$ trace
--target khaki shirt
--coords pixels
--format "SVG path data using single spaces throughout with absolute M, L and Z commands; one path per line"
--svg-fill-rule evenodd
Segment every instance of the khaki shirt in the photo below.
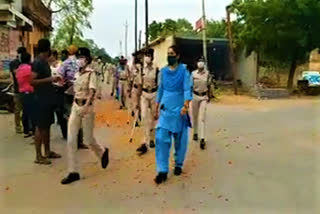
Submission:
M 145 66 L 147 67 L 144 67 L 142 75 L 143 88 L 150 90 L 156 88 L 157 88 L 157 77 L 158 73 L 157 71 L 158 69 L 154 66 L 148 67 L 150 66 Z
M 119 79 L 122 80 L 128 80 L 130 77 L 130 73 L 129 68 L 128 66 L 124 66 L 126 67 L 122 70 L 119 66 Z
M 140 85 L 142 84 L 141 73 L 141 69 L 140 69 L 136 67 L 132 67 L 132 80 L 134 85 Z
M 87 99 L 89 98 L 90 90 L 91 89 L 97 90 L 97 80 L 96 73 L 92 70 L 88 68 L 87 68 L 85 73 L 83 73 L 77 72 L 75 77 L 76 79 L 74 83 L 74 87 L 75 97 L 77 99 Z
M 211 77 L 208 71 L 206 70 L 205 70 L 201 72 L 198 70 L 194 70 L 196 71 L 192 72 L 193 84 L 193 90 L 199 93 L 203 93 L 208 92 L 210 84 Z

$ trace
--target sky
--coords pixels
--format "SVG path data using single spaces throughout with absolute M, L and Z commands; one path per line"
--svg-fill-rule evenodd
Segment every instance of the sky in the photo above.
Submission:
M 93 39 L 99 47 L 104 48 L 113 57 L 120 55 L 120 40 L 123 43 L 121 53 L 125 53 L 124 40 L 125 42 L 125 28 L 126 20 L 128 23 L 128 54 L 132 53 L 134 49 L 134 0 L 93 0 L 94 11 L 90 18 L 93 29 L 85 30 L 84 35 L 86 38 Z M 149 24 L 154 20 L 159 21 L 163 21 L 168 18 L 174 19 L 185 18 L 194 25 L 197 20 L 201 17 L 202 11 L 201 0 L 149 0 Z M 231 0 L 205 0 L 206 8 L 206 15 L 208 19 L 212 19 L 219 20 L 225 17 L 225 7 L 233 1 Z M 138 0 L 138 30 L 142 30 L 142 41 L 145 40 L 144 34 L 145 30 L 145 0 Z

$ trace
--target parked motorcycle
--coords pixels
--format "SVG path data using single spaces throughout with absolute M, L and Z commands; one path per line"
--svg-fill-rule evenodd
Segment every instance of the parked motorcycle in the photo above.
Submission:
M 13 86 L 13 84 L 9 84 L 9 85 L 0 86 L 0 110 L 5 110 L 9 112 L 10 113 L 14 113 L 14 93 L 12 92 Z

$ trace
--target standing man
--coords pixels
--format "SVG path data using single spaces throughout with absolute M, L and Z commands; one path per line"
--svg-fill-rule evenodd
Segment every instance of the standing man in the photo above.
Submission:
M 64 113 L 65 111 L 65 118 L 68 119 L 71 113 L 71 109 L 74 97 L 74 88 L 75 74 L 78 72 L 79 68 L 77 64 L 77 60 L 76 55 L 78 49 L 75 45 L 71 45 L 68 49 L 68 53 L 69 53 L 68 59 L 64 61 L 62 67 L 61 65 L 60 73 L 62 76 L 64 80 L 65 84 L 65 90 L 66 88 L 65 95 L 65 103 L 64 101 L 65 108 Z M 82 129 L 80 129 L 78 135 L 78 148 L 81 149 L 88 149 L 88 145 L 87 147 L 83 142 L 83 134 Z
M 156 101 L 157 105 L 157 109 L 156 118 L 160 114 L 159 120 L 156 129 L 156 162 L 158 174 L 154 180 L 157 184 L 161 184 L 167 180 L 167 176 L 169 169 L 169 161 L 171 145 L 173 140 L 175 145 L 175 164 L 174 175 L 178 176 L 181 175 L 187 149 L 188 141 L 188 133 L 191 126 L 190 118 L 188 114 L 189 109 L 189 105 L 192 99 L 191 86 L 192 88 L 190 74 L 185 65 L 179 62 L 180 56 L 179 49 L 175 46 L 171 46 L 168 50 L 168 66 L 164 67 L 160 72 L 159 79 L 159 84 Z
M 95 61 L 92 67 L 94 68 L 92 69 L 96 72 L 97 78 L 97 94 L 96 92 L 97 99 L 101 99 L 102 97 L 102 82 L 104 82 L 104 76 L 103 65 L 102 58 L 100 55 Z
M 25 47 L 19 47 L 17 50 L 17 55 L 16 59 L 11 62 L 10 63 L 10 69 L 11 77 L 13 81 L 14 93 L 14 101 L 15 105 L 14 109 L 15 125 L 15 129 L 17 134 L 22 134 L 21 116 L 22 110 L 22 105 L 21 98 L 19 92 L 19 88 L 16 76 L 16 71 L 20 65 L 21 63 L 21 55 L 27 53 L 27 51 Z
M 141 146 L 136 151 L 141 155 L 145 154 L 148 150 L 148 143 L 151 149 L 155 147 L 155 131 L 156 121 L 154 117 L 157 111 L 156 106 L 156 95 L 158 83 L 158 77 L 159 69 L 155 66 L 153 62 L 154 56 L 154 49 L 150 49 L 145 52 L 144 61 L 144 66 L 142 74 L 142 88 L 141 105 L 141 109 L 142 121 L 144 132 L 144 140 Z
M 36 131 L 35 135 L 36 157 L 35 163 L 47 165 L 51 164 L 51 161 L 49 159 L 61 158 L 61 155 L 51 151 L 50 144 L 50 128 L 54 121 L 54 103 L 52 98 L 55 92 L 52 83 L 60 81 L 59 77 L 51 77 L 51 70 L 48 61 L 51 54 L 51 45 L 49 40 L 45 39 L 41 39 L 38 43 L 38 49 L 39 55 L 34 61 L 32 68 L 32 74 L 33 78 L 32 83 L 35 88 L 34 94 L 35 102 L 35 119 Z M 45 152 L 45 156 L 42 156 L 41 148 L 44 143 Z
M 97 88 L 97 81 L 96 72 L 92 70 L 89 66 L 92 60 L 90 54 L 90 50 L 86 48 L 80 48 L 78 52 L 78 64 L 80 69 L 76 80 L 74 84 L 74 90 L 75 94 L 68 126 L 68 170 L 69 174 L 60 182 L 63 184 L 69 184 L 76 181 L 80 179 L 80 175 L 77 166 L 76 152 L 77 150 L 77 135 L 82 123 L 84 136 L 85 141 L 89 143 L 90 147 L 101 162 L 102 169 L 105 169 L 109 162 L 109 152 L 108 148 L 104 148 L 99 144 L 96 141 L 93 135 L 94 127 L 95 114 L 94 109 L 94 101 L 95 95 Z
M 131 71 L 132 69 L 132 76 L 131 74 L 132 80 L 131 100 L 131 109 L 132 115 L 134 118 L 135 124 L 132 125 L 137 126 L 138 126 L 138 122 L 140 113 L 140 101 L 142 90 L 142 64 L 139 59 L 135 56 L 134 58 L 134 62 Z
M 193 85 L 193 96 L 192 107 L 194 131 L 193 140 L 198 142 L 198 133 L 200 133 L 200 147 L 203 151 L 206 147 L 206 139 L 205 135 L 206 123 L 206 115 L 207 105 L 211 98 L 211 88 L 212 78 L 209 72 L 205 67 L 205 63 L 203 58 L 200 58 L 197 64 L 198 70 L 193 71 L 192 75 Z
M 125 109 L 127 106 L 127 98 L 130 92 L 130 86 L 129 82 L 131 78 L 130 76 L 130 72 L 127 63 L 127 59 L 126 59 L 122 56 L 119 61 L 119 65 L 117 73 L 118 73 L 119 77 L 119 81 L 120 99 L 120 109 Z

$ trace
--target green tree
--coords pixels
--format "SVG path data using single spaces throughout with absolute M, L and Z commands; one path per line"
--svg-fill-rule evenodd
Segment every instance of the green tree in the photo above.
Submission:
M 237 38 L 236 42 L 238 47 L 245 47 L 248 53 L 254 51 L 273 61 L 283 63 L 288 63 L 290 66 L 288 81 L 287 85 L 288 89 L 292 89 L 294 76 L 297 65 L 306 61 L 308 54 L 314 49 L 320 46 L 320 14 L 320 5 L 318 0 L 234 0 L 232 7 L 233 11 L 237 14 L 240 27 L 237 32 Z
M 217 21 L 215 20 L 211 20 L 207 22 L 207 36 L 213 38 L 225 38 L 226 36 L 226 24 L 225 20 Z

